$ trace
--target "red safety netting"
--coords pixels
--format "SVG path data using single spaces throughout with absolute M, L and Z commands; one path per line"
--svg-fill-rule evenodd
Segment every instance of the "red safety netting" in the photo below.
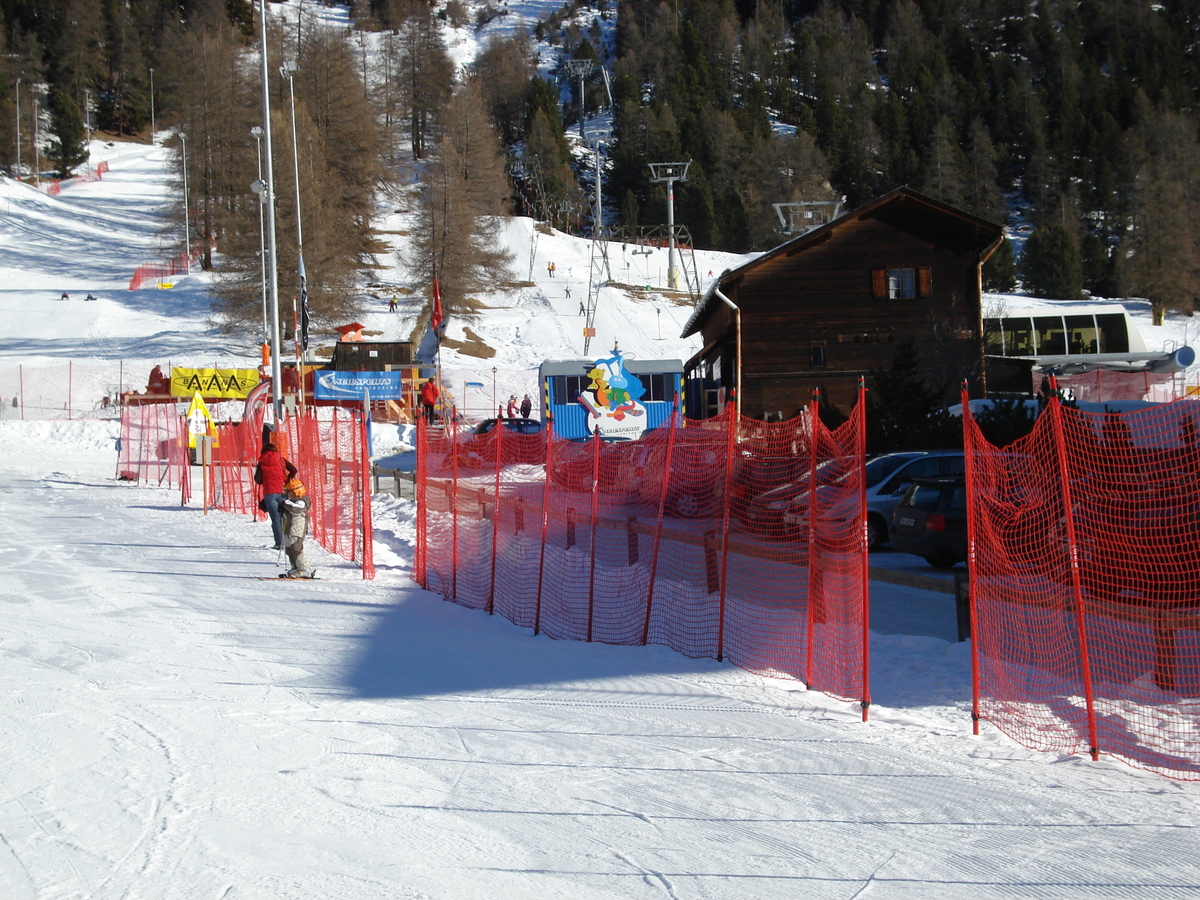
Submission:
M 138 290 L 147 285 L 154 285 L 162 282 L 166 279 L 190 271 L 190 264 L 202 255 L 202 250 L 198 248 L 192 250 L 190 258 L 186 252 L 178 254 L 166 262 L 145 264 L 137 267 L 129 282 L 128 290 Z
M 1183 400 L 1132 413 L 1088 414 L 1053 400 L 1031 434 L 1001 451 L 987 443 L 969 414 L 965 417 L 971 550 L 970 566 L 976 715 L 988 719 L 1025 746 L 1045 750 L 1112 754 L 1136 766 L 1200 780 L 1200 450 L 1197 446 L 1198 400 Z
M 342 558 L 361 563 L 364 578 L 374 578 L 370 492 L 370 461 L 367 449 L 365 423 L 360 413 L 328 406 L 318 411 L 310 408 L 306 414 L 286 418 L 280 430 L 284 456 L 295 465 L 311 499 L 309 533 L 319 545 Z M 261 446 L 261 425 L 257 420 L 218 427 L 212 465 L 208 468 L 210 503 L 216 508 L 266 518 L 257 506 L 263 489 L 252 481 Z
M 158 485 L 179 486 L 181 491 L 181 502 L 186 504 L 190 495 L 190 461 L 188 452 L 186 423 L 173 404 L 123 407 L 121 411 L 121 430 L 116 473 L 120 480 L 145 482 Z
M 662 643 L 690 656 L 723 659 L 764 675 L 796 679 L 836 697 L 867 702 L 867 579 L 865 537 L 863 403 L 850 422 L 832 433 L 819 422 L 815 408 L 787 422 L 769 424 L 739 417 L 734 409 L 707 421 L 676 419 L 634 441 L 608 443 L 598 438 L 579 443 L 556 438 L 550 428 L 538 435 L 519 435 L 497 427 L 483 436 L 418 426 L 416 580 L 460 604 L 498 612 L 515 623 L 555 637 L 623 644 Z M 778 509 L 766 507 L 777 494 L 785 498 Z

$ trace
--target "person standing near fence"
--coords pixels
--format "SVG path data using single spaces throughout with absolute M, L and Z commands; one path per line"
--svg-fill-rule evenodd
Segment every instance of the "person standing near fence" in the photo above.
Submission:
M 291 477 L 284 486 L 285 494 L 281 507 L 283 523 L 283 541 L 285 552 L 290 563 L 290 570 L 280 575 L 281 578 L 312 578 L 316 573 L 310 567 L 304 551 L 304 538 L 307 534 L 309 510 L 311 503 L 304 485 L 297 477 Z
M 274 550 L 283 548 L 283 536 L 281 505 L 284 499 L 284 484 L 297 473 L 295 466 L 281 456 L 273 442 L 266 441 L 260 454 L 254 476 L 255 483 L 262 486 L 264 495 L 260 503 L 260 509 L 267 514 L 270 520 L 274 539 Z
M 506 410 L 507 418 L 514 419 L 518 417 L 518 402 L 515 394 L 511 395 L 507 403 Z
M 529 395 L 525 393 L 520 405 L 520 413 L 522 418 L 529 418 L 532 410 L 532 402 Z
M 420 398 L 424 415 L 428 424 L 433 425 L 435 421 L 436 406 L 440 392 L 436 384 L 432 379 L 428 379 L 420 388 Z

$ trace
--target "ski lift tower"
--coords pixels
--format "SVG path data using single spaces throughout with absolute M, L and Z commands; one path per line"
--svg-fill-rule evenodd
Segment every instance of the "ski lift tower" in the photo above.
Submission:
M 581 140 L 585 140 L 584 135 L 584 122 L 585 114 L 584 91 L 585 81 L 594 69 L 594 62 L 589 59 L 571 59 L 564 62 L 567 78 L 578 77 L 579 81 L 579 92 L 578 96 L 579 108 L 579 124 Z
M 794 237 L 799 236 L 822 226 L 837 217 L 845 200 L 844 196 L 839 200 L 817 201 L 803 201 L 772 204 L 780 221 L 778 230 L 785 235 Z
M 691 161 L 686 162 L 664 163 L 653 163 L 649 164 L 652 174 L 651 180 L 656 183 L 666 182 L 667 186 L 668 212 L 668 237 L 669 243 L 668 266 L 668 290 L 678 290 L 678 275 L 675 264 L 675 249 L 674 202 L 673 185 L 675 181 L 686 181 Z
M 611 137 L 611 131 L 603 128 L 588 129 L 586 140 L 594 150 L 595 168 L 595 190 L 593 200 L 592 231 L 588 293 L 584 334 L 583 353 L 587 354 L 591 338 L 595 335 L 595 316 L 600 290 L 612 278 L 609 264 L 607 234 L 603 221 L 602 188 L 603 151 Z

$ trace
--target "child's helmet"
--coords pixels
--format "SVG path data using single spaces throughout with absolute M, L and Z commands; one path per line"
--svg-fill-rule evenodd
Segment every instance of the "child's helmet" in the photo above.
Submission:
M 284 487 L 285 492 L 295 495 L 297 497 L 304 497 L 307 493 L 306 489 L 301 481 L 298 478 L 294 477 L 287 481 Z

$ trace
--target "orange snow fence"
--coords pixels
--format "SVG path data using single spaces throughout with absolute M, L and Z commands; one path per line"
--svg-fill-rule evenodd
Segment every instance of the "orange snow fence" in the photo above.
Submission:
M 323 409 L 321 419 L 311 407 L 306 414 L 286 418 L 281 427 L 285 457 L 295 465 L 310 497 L 309 532 L 313 540 L 332 553 L 350 561 L 360 562 L 364 579 L 374 578 L 370 492 L 370 463 L 366 439 L 366 426 L 361 414 L 334 407 Z M 251 515 L 257 519 L 266 519 L 258 507 L 263 489 L 252 480 L 263 441 L 259 423 L 252 421 L 217 426 L 217 445 L 213 450 L 213 465 L 209 467 L 210 495 L 214 508 Z
M 122 406 L 117 468 L 117 477 L 122 480 L 181 487 L 181 502 L 186 503 L 190 495 L 190 473 L 186 423 L 174 404 Z
M 1080 412 L 1052 399 L 1032 433 L 1002 450 L 987 443 L 968 411 L 964 416 L 968 480 L 975 721 L 984 717 L 1027 748 L 1070 753 L 1112 754 L 1132 765 L 1192 780 L 1200 780 L 1200 448 L 1197 437 L 1200 402 L 1186 399 L 1126 414 Z
M 688 656 L 722 659 L 763 675 L 797 680 L 835 697 L 861 702 L 864 720 L 869 705 L 863 403 L 859 401 L 852 419 L 834 432 L 823 427 L 815 408 L 784 423 L 766 423 L 737 416 L 733 407 L 711 420 L 674 419 L 634 441 L 608 443 L 597 437 L 580 443 L 557 438 L 551 428 L 532 436 L 496 428 L 481 436 L 418 424 L 416 581 L 460 604 L 501 614 L 516 624 L 555 638 L 626 644 L 662 643 Z M 773 489 L 787 500 L 769 510 L 763 495 Z

